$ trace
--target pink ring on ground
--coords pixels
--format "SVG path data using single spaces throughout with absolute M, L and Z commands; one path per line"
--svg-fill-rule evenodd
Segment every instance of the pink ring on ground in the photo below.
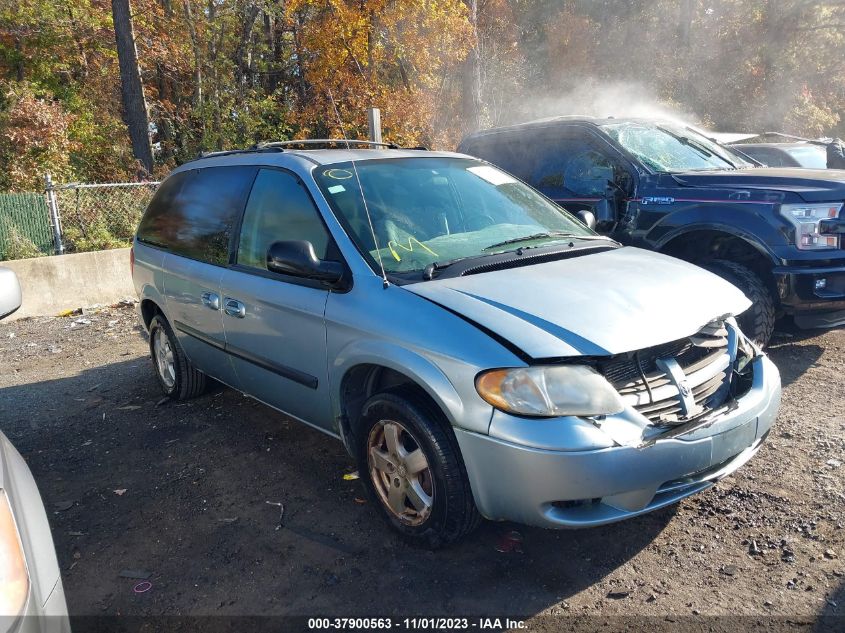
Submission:
M 148 581 L 144 581 L 137 583 L 133 588 L 134 593 L 143 593 L 149 591 L 152 587 L 152 583 Z

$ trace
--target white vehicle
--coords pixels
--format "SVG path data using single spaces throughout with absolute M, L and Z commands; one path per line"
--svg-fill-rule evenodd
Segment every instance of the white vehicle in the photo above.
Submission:
M 0 631 L 19 633 L 62 633 L 70 631 L 65 595 L 46 512 L 33 477 L 24 460 L 4 435 L 0 432 Z M 20 286 L 14 271 L 0 267 L 0 320 L 16 311 L 22 302 Z

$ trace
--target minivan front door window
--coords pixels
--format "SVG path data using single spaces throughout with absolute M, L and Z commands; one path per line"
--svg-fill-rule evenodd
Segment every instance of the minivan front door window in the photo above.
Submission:
M 514 249 L 513 240 L 521 242 L 520 247 L 538 246 L 562 240 L 596 235 L 571 215 L 507 173 L 479 161 L 457 158 L 427 157 L 388 160 L 371 160 L 333 165 L 315 170 L 316 181 L 335 212 L 347 226 L 361 249 L 373 263 L 380 260 L 388 273 L 422 272 L 427 266 L 441 262 L 478 257 Z M 359 178 L 367 203 L 365 208 L 358 184 Z M 372 229 L 367 216 L 367 210 L 372 220 Z
M 318 258 L 325 259 L 329 243 L 329 236 L 309 195 L 301 184 L 290 174 L 279 170 L 261 169 L 255 181 L 244 214 L 237 257 L 237 264 L 267 271 L 267 254 L 271 244 L 278 241 L 303 240 L 311 243 Z

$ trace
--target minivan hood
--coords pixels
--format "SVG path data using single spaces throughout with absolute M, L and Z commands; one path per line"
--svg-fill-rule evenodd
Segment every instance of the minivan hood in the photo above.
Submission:
M 761 167 L 748 169 L 716 171 L 692 171 L 673 174 L 675 180 L 680 184 L 692 187 L 708 187 L 726 189 L 741 189 L 764 190 L 794 193 L 807 202 L 845 201 L 845 170 L 827 170 L 796 168 L 769 168 Z
M 741 291 L 712 273 L 675 258 L 631 247 L 624 248 L 545 263 L 460 277 L 433 280 L 402 286 L 407 290 L 441 305 L 501 337 L 534 359 L 588 355 L 610 355 L 644 348 L 676 340 L 693 334 L 714 318 L 729 314 L 738 315 L 751 305 Z

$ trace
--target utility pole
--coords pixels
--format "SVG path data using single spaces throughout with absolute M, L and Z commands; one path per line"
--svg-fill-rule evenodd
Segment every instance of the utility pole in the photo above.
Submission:
M 380 108 L 371 107 L 367 109 L 368 115 L 369 141 L 378 143 L 382 143 L 382 132 L 381 125 Z

